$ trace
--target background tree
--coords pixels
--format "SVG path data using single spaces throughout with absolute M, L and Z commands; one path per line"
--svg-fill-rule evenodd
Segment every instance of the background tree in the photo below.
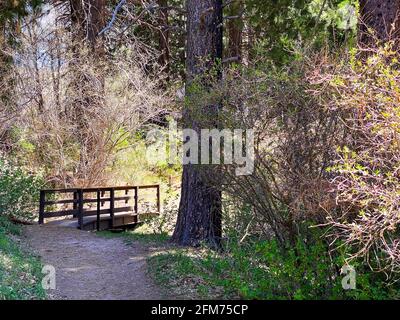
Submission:
M 169 16 L 168 0 L 158 0 L 158 4 L 159 8 L 158 10 L 159 18 L 159 49 L 160 53 L 159 62 L 160 65 L 165 68 L 165 72 L 169 75 L 170 63 L 170 48 L 169 39 L 170 35 Z
M 360 9 L 359 40 L 360 44 L 367 45 L 376 44 L 375 39 L 377 39 L 384 42 L 390 39 L 394 39 L 399 37 L 400 28 L 400 21 L 399 17 L 400 11 L 400 0 L 360 0 Z
M 243 20 L 244 8 L 244 4 L 243 0 L 236 0 L 231 3 L 228 7 L 228 14 L 227 18 L 228 20 L 227 24 L 228 40 L 227 57 L 239 62 L 242 60 L 242 42 L 244 21 Z
M 29 7 L 33 12 L 42 4 L 42 0 L 23 0 L 19 1 L 9 0 L 3 0 L 0 4 L 0 123 L 0 151 L 10 152 L 12 148 L 11 129 L 8 124 L 8 120 L 14 117 L 16 112 L 15 107 L 15 102 L 16 98 L 13 89 L 14 86 L 12 76 L 10 72 L 13 62 L 12 50 L 16 47 L 18 40 L 15 36 L 20 30 L 20 18 L 29 14 Z
M 78 180 L 94 183 L 89 175 L 98 155 L 96 151 L 101 150 L 100 138 L 91 134 L 89 129 L 91 118 L 93 118 L 99 108 L 103 107 L 104 74 L 105 74 L 104 66 L 105 52 L 103 37 L 100 33 L 102 29 L 106 27 L 106 0 L 70 0 L 70 17 L 72 44 L 72 50 L 73 58 L 71 64 L 71 70 L 73 75 L 71 96 L 75 97 L 72 101 L 70 115 L 78 125 L 77 130 L 77 135 L 81 147 L 79 167 L 77 169 Z M 82 65 L 88 65 L 92 68 L 83 68 Z

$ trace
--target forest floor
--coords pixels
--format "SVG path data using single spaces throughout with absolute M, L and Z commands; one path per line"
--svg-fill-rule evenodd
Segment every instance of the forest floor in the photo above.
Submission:
M 34 226 L 25 226 L 23 236 L 27 239 L 27 244 L 34 253 L 40 256 L 43 264 L 54 266 L 56 271 L 56 290 L 48 290 L 47 295 L 49 299 L 106 300 L 144 300 L 167 299 L 171 298 L 160 288 L 155 284 L 147 272 L 147 258 L 156 250 L 150 246 L 139 242 L 126 242 L 123 238 L 113 237 L 102 237 L 93 233 L 81 231 L 76 229 L 57 226 Z

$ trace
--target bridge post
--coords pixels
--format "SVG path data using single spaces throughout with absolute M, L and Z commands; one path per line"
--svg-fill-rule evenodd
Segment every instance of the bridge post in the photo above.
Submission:
M 138 189 L 137 185 L 134 189 L 135 193 L 134 194 L 134 208 L 135 214 L 138 214 Z
M 160 215 L 161 211 L 161 200 L 160 189 L 160 185 L 158 185 L 157 188 L 157 211 Z
M 78 208 L 78 193 L 76 190 L 73 194 L 73 199 L 74 201 L 73 206 L 73 210 L 77 210 Z M 73 218 L 77 218 L 77 214 L 75 214 L 74 213 Z
M 114 217 L 115 199 L 115 192 L 114 188 L 111 188 L 110 191 L 110 210 L 111 224 L 111 228 L 115 227 L 114 226 Z
M 101 206 L 101 193 L 99 189 L 97 192 L 97 214 L 96 225 L 97 231 L 100 231 L 100 222 Z
M 83 191 L 84 190 L 80 189 L 78 191 L 78 225 L 79 229 L 82 229 L 83 227 L 83 204 L 84 206 L 83 199 Z
M 41 190 L 40 192 L 40 196 L 39 213 L 39 220 L 38 222 L 40 225 L 44 223 L 44 219 L 45 203 L 45 191 Z

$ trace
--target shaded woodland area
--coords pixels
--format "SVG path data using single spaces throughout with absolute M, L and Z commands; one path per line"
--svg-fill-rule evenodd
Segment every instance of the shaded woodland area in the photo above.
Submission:
M 182 248 L 149 259 L 152 270 L 167 286 L 197 274 L 204 297 L 242 298 L 247 299 L 398 299 L 400 266 L 400 84 L 399 62 L 400 0 L 395 0 L 93 0 L 0 0 L 0 235 L 8 236 L 11 222 L 28 223 L 36 221 L 39 190 L 46 188 L 82 188 L 118 185 L 162 184 L 163 214 L 145 223 L 153 233 Z M 250 174 L 238 175 L 236 170 L 244 164 L 172 163 L 156 154 L 147 135 L 155 129 L 167 136 L 171 121 L 198 134 L 204 129 L 254 131 L 254 169 Z M 357 273 L 357 288 L 344 288 L 342 280 L 348 269 Z M 208 149 L 223 153 L 222 140 L 206 142 Z M 179 145 L 184 147 L 190 139 L 180 137 Z

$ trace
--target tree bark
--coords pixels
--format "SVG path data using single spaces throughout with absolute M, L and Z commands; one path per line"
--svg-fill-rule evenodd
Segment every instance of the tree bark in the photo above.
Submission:
M 160 54 L 159 59 L 159 63 L 165 70 L 166 74 L 169 74 L 170 55 L 169 40 L 170 33 L 169 28 L 169 19 L 168 0 L 158 0 L 158 6 L 160 7 L 159 14 L 159 48 Z
M 96 158 L 96 152 L 99 142 L 96 141 L 99 137 L 94 136 L 90 129 L 90 121 L 97 109 L 102 107 L 104 103 L 104 69 L 105 51 L 103 37 L 99 35 L 100 31 L 106 26 L 106 0 L 70 0 L 72 51 L 73 60 L 70 67 L 74 78 L 72 82 L 71 88 L 73 92 L 69 94 L 74 97 L 70 112 L 71 119 L 77 124 L 77 137 L 81 147 L 80 158 L 76 171 L 76 178 L 82 186 L 97 182 L 92 180 L 91 168 Z M 85 64 L 89 68 L 82 68 Z M 88 74 L 88 69 L 91 69 Z
M 71 66 L 74 77 L 72 87 L 76 94 L 76 99 L 73 104 L 72 109 L 72 117 L 77 121 L 82 121 L 82 116 L 85 110 L 96 105 L 96 101 L 95 97 L 98 97 L 98 89 L 93 82 L 102 83 L 102 76 L 101 63 L 104 58 L 104 46 L 102 37 L 98 35 L 105 25 L 105 0 L 70 0 L 72 51 L 73 58 Z M 83 72 L 82 64 L 89 64 L 96 71 L 96 82 Z
M 222 232 L 221 221 L 221 192 L 209 184 L 206 178 L 207 174 L 212 174 L 211 168 L 190 164 L 183 167 L 181 198 L 176 228 L 173 235 L 172 240 L 181 245 L 198 246 L 202 241 L 214 246 L 219 246 Z M 223 43 L 223 26 L 222 0 L 187 0 L 187 59 L 186 63 L 187 75 L 187 82 L 186 86 L 187 98 L 190 104 L 191 98 L 190 87 L 197 75 L 206 78 L 209 72 L 220 65 L 218 61 L 222 59 Z M 186 125 L 200 133 L 199 124 L 189 110 L 185 110 L 184 117 Z M 219 106 L 204 106 L 204 112 L 215 110 Z M 205 115 L 212 118 L 213 112 Z
M 241 17 L 243 10 L 243 5 L 244 5 L 242 0 L 236 0 L 230 5 L 229 16 L 234 17 L 234 18 L 228 20 L 227 26 L 228 32 L 228 58 L 238 57 L 237 62 L 240 62 L 242 59 L 242 43 L 243 25 L 243 21 Z
M 71 19 L 72 35 L 79 41 L 84 41 L 94 49 L 98 47 L 102 48 L 101 39 L 102 39 L 99 35 L 100 31 L 105 27 L 106 21 L 106 16 L 105 12 L 106 6 L 106 0 L 70 0 Z
M 360 0 L 360 13 L 359 36 L 359 44 L 363 46 L 370 46 L 374 47 L 376 43 L 376 39 L 385 42 L 392 39 L 397 41 L 399 37 L 400 25 L 400 0 Z M 368 29 L 372 29 L 375 36 L 370 33 Z
M 7 24 L 5 20 L 0 20 L 0 121 L 3 123 L 0 123 L 0 151 L 7 153 L 12 152 L 12 145 L 11 132 L 8 119 L 12 118 L 11 114 L 14 113 L 13 109 L 15 101 L 14 83 L 11 77 L 11 70 L 13 63 L 13 59 L 7 52 L 11 47 L 11 46 L 8 40 L 10 36 L 7 32 L 7 28 L 14 23 L 10 22 Z
M 8 90 L 4 90 L 6 82 L 6 78 L 8 61 L 7 57 L 3 52 L 6 48 L 6 42 L 5 27 L 4 23 L 0 20 L 0 121 L 3 123 L 0 123 L 0 151 L 6 151 L 8 148 L 6 142 L 7 131 L 6 127 L 4 123 L 6 119 L 7 113 L 6 107 L 8 98 Z
M 0 79 L 1 81 L 5 81 L 9 69 L 10 61 L 11 63 L 10 58 L 5 52 L 5 51 L 8 47 L 7 43 L 6 26 L 4 22 L 0 22 Z M 4 104 L 7 102 L 5 102 L 8 98 L 7 90 L 3 90 L 3 83 L 2 86 L 0 93 L 0 103 Z

